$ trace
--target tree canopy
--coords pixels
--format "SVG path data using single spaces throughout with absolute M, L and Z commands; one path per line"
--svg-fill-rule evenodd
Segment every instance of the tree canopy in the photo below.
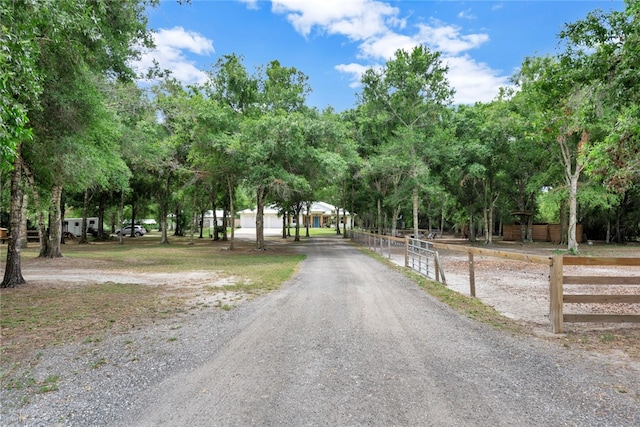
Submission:
M 589 239 L 629 241 L 640 237 L 640 69 L 640 8 L 636 1 L 625 0 L 625 10 L 606 13 L 597 10 L 566 26 L 559 35 L 559 54 L 525 59 L 511 86 L 503 88 L 492 102 L 451 106 L 453 92 L 441 54 L 423 46 L 398 51 L 381 67 L 365 71 L 357 104 L 350 111 L 318 110 L 306 104 L 311 87 L 304 71 L 275 59 L 252 71 L 246 68 L 242 54 L 222 54 L 209 72 L 206 83 L 186 86 L 169 75 L 149 88 L 136 87 L 130 61 L 141 47 L 151 43 L 144 10 L 156 1 L 99 1 L 57 0 L 55 4 L 17 0 L 0 4 L 0 175 L 4 181 L 0 225 L 11 230 L 3 287 L 21 284 L 20 250 L 26 239 L 19 231 L 28 218 L 39 226 L 41 256 L 61 256 L 61 221 L 66 210 L 99 216 L 114 229 L 126 218 L 133 223 L 147 215 L 157 217 L 164 243 L 168 243 L 169 217 L 178 236 L 196 228 L 206 210 L 223 210 L 224 227 L 216 226 L 211 238 L 228 239 L 226 221 L 244 207 L 257 207 L 256 249 L 266 249 L 262 227 L 262 210 L 269 205 L 277 207 L 285 220 L 289 215 L 297 219 L 311 202 L 323 199 L 351 212 L 356 221 L 349 225 L 396 235 L 402 228 L 418 236 L 423 230 L 444 229 L 490 245 L 505 224 L 521 221 L 521 239 L 530 240 L 533 221 L 561 223 L 567 250 L 578 251 L 577 223 L 582 223 Z M 337 233 L 340 224 L 338 211 L 333 214 Z M 235 237 L 231 226 L 230 249 Z

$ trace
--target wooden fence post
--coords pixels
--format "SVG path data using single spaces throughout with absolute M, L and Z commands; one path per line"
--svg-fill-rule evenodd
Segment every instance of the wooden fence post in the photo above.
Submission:
M 447 286 L 445 274 L 439 259 L 439 253 L 436 251 L 434 251 L 434 255 L 436 272 L 436 281 L 439 281 L 446 286 Z M 440 276 L 441 280 L 438 280 Z
M 409 237 L 407 236 L 405 236 L 405 267 L 409 267 Z
M 550 306 L 549 317 L 553 333 L 563 333 L 563 259 L 562 255 L 554 255 L 552 258 L 552 263 L 550 269 L 550 283 L 549 287 L 550 299 Z
M 474 261 L 474 258 L 473 253 L 469 252 L 468 256 L 469 262 L 469 272 L 470 278 L 469 276 L 470 284 L 470 295 L 474 297 L 476 296 L 475 283 Z

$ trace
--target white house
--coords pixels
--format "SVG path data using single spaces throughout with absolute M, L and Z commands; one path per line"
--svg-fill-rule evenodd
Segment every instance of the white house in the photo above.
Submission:
M 336 207 L 326 202 L 312 202 L 310 213 L 303 208 L 301 223 L 301 227 L 308 225 L 312 228 L 328 227 L 335 225 L 336 211 Z M 272 206 L 264 207 L 264 228 L 282 228 L 282 217 L 276 208 Z M 239 212 L 240 216 L 240 226 L 243 228 L 256 228 L 256 216 L 257 210 L 255 209 L 246 209 Z M 348 226 L 350 223 L 351 215 L 348 211 L 344 215 L 340 209 L 340 224 L 342 225 L 345 220 Z M 291 218 L 291 225 L 295 225 L 297 219 Z
M 214 221 L 213 210 L 209 210 L 204 214 L 203 221 L 203 228 L 214 228 Z M 216 210 L 216 220 L 218 226 L 223 226 L 223 210 Z M 236 220 L 234 225 L 238 226 L 238 220 Z M 231 222 L 228 218 L 227 224 L 231 224 Z M 229 215 L 228 211 L 226 215 Z

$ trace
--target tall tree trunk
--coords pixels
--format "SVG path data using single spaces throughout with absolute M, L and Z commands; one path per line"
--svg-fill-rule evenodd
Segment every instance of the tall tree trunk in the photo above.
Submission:
M 2 288 L 11 288 L 26 283 L 21 272 L 21 249 L 20 245 L 21 235 L 20 225 L 22 221 L 22 198 L 23 194 L 22 179 L 22 161 L 20 153 L 20 147 L 18 147 L 18 153 L 14 162 L 14 167 L 11 176 L 11 182 L 10 189 L 11 193 L 10 212 L 10 225 L 9 236 L 7 247 L 7 258 L 3 280 L 0 286 Z
M 38 209 L 37 217 L 38 225 L 39 242 L 40 244 L 39 253 L 38 257 L 45 257 L 47 252 L 48 244 L 48 237 L 46 228 L 46 224 L 44 215 L 44 211 L 42 209 Z
M 160 244 L 169 245 L 168 232 L 168 226 L 167 219 L 169 207 L 168 206 L 167 197 L 161 195 L 161 199 L 159 205 L 159 210 L 161 233 L 161 237 Z M 167 188 L 170 184 L 168 178 L 167 180 Z
M 131 211 L 132 212 L 131 217 L 131 223 L 130 221 L 131 226 L 131 230 L 130 237 L 135 237 L 135 219 L 137 214 L 135 202 L 132 202 L 131 207 L 132 208 Z
M 231 234 L 230 239 L 229 250 L 234 250 L 235 226 L 235 211 L 234 200 L 235 194 L 233 182 L 228 178 L 229 202 L 229 216 L 231 224 L 230 225 Z M 224 235 L 226 239 L 227 225 L 225 220 L 224 229 Z M 225 219 L 228 215 L 224 215 Z
M 231 215 L 230 211 L 223 207 L 223 214 L 222 235 L 222 241 L 228 241 L 229 239 L 228 233 L 227 229 L 229 228 L 233 229 L 233 222 L 231 219 Z
M 310 232 L 309 230 L 311 221 L 312 221 L 311 213 L 311 209 L 312 203 L 310 202 L 306 202 L 307 220 L 306 218 L 305 225 L 306 232 L 305 236 L 310 238 Z
M 287 217 L 283 209 L 282 220 L 282 238 L 285 239 L 287 238 L 287 227 L 286 222 Z
M 124 205 L 124 201 L 125 195 L 123 189 L 121 192 L 120 200 L 118 208 L 117 217 L 117 222 L 118 226 L 121 231 L 118 237 L 120 246 L 124 244 L 124 238 L 122 230 Z M 166 236 L 166 223 L 164 228 L 161 223 L 161 226 L 163 230 L 163 236 Z M 162 221 L 162 213 L 161 215 L 161 221 Z M 166 221 L 166 214 L 164 217 Z
M 388 228 L 388 213 L 386 210 L 383 215 L 383 225 L 382 234 L 385 235 L 387 234 Z
M 300 240 L 300 213 L 302 209 L 302 202 L 297 202 L 299 203 L 295 203 L 293 209 L 294 209 L 295 229 L 294 237 L 294 241 L 299 242 Z
M 578 245 L 576 236 L 577 216 L 577 196 L 578 178 L 578 174 L 574 174 L 570 177 L 569 206 L 569 215 L 568 238 L 568 250 L 574 252 L 578 252 Z
M 48 238 L 46 228 L 46 224 L 44 216 L 44 211 L 42 207 L 42 203 L 39 195 L 35 181 L 35 178 L 26 164 L 22 164 L 23 171 L 31 190 L 34 205 L 37 212 L 37 222 L 39 241 L 39 257 L 45 257 L 47 252 L 47 240 Z M 21 236 L 24 243 L 21 243 L 21 247 L 26 247 L 27 241 L 26 218 L 27 213 L 26 210 L 26 198 L 23 202 L 23 206 L 21 226 L 22 228 Z
M 618 206 L 616 210 L 615 236 L 616 234 L 615 240 L 617 244 L 621 244 L 623 242 L 622 231 L 622 217 L 624 210 L 621 206 Z
M 98 221 L 97 228 L 98 238 L 101 242 L 104 238 L 104 227 L 105 205 L 105 201 L 104 192 L 101 192 L 99 197 L 98 216 Z
M 583 167 L 578 160 L 573 158 L 566 139 L 566 135 L 562 135 L 557 138 L 560 146 L 565 168 L 565 181 L 569 190 L 569 213 L 568 236 L 568 250 L 574 252 L 578 252 L 578 247 L 576 235 L 577 215 L 577 201 L 578 183 L 579 177 Z M 586 143 L 589 135 L 583 131 L 581 138 L 581 144 Z
M 490 238 L 491 233 L 490 233 L 488 227 L 489 229 L 490 224 L 489 223 L 489 209 L 486 205 L 483 209 L 484 225 L 484 244 L 487 245 L 491 243 Z
M 419 238 L 419 215 L 418 211 L 419 203 L 419 195 L 417 185 L 412 189 L 412 202 L 413 220 L 414 238 Z
M 179 202 L 177 202 L 175 208 L 174 212 L 175 218 L 175 223 L 174 236 L 182 236 L 183 234 L 182 226 L 181 222 L 180 213 L 180 206 Z
M 340 221 L 339 208 L 340 207 L 336 206 L 336 235 L 341 235 L 340 225 Z
M 440 221 L 440 228 L 439 237 L 442 238 L 443 234 L 445 218 L 445 201 L 443 197 L 442 202 L 441 212 Z
M 54 185 L 52 189 L 51 210 L 52 217 L 49 224 L 49 231 L 48 248 L 46 258 L 57 258 L 62 257 L 61 248 L 61 236 L 62 232 L 61 225 L 62 221 L 61 214 L 61 206 L 62 186 L 58 185 Z
M 81 232 L 81 236 L 79 242 L 81 244 L 88 244 L 87 233 L 87 220 L 89 200 L 90 200 L 89 195 L 89 190 L 87 189 L 84 193 L 83 208 L 82 213 Z
M 380 197 L 377 200 L 377 231 L 379 235 L 382 235 L 382 226 L 383 228 L 382 221 L 382 201 Z
M 475 242 L 476 240 L 476 234 L 474 218 L 473 207 L 469 205 L 469 241 L 471 242 Z
M 560 240 L 560 244 L 567 244 L 567 232 L 568 226 L 567 222 L 566 201 L 563 199 L 561 202 L 560 211 L 559 216 L 560 214 L 560 227 L 561 233 Z
M 197 223 L 198 215 L 196 204 L 197 200 L 197 180 L 196 182 L 194 192 L 192 208 L 192 214 L 190 219 L 190 223 L 189 236 L 190 236 L 189 245 L 194 245 L 194 240 L 195 227 L 197 227 Z
M 199 230 L 200 228 L 199 239 L 203 239 L 203 232 L 204 224 L 205 210 L 201 210 L 200 215 Z
M 168 210 L 165 204 L 161 202 L 160 208 L 159 217 L 161 232 L 161 237 L 160 244 L 169 244 L 167 228 L 168 228 L 167 220 L 167 216 Z
M 213 238 L 214 242 L 219 240 L 218 225 L 218 220 L 216 210 L 216 205 L 212 198 L 212 202 L 213 224 Z M 223 220 L 222 218 L 223 226 L 226 226 L 226 222 L 223 214 Z
M 343 227 L 343 238 L 348 238 L 347 226 L 346 215 L 346 209 L 343 205 L 343 215 L 342 219 Z
M 494 224 L 494 219 L 495 205 L 497 201 L 499 196 L 497 195 L 494 197 L 491 191 L 490 193 L 488 211 L 485 210 L 485 244 L 489 245 L 493 244 L 492 239 Z
M 28 247 L 28 228 L 27 224 L 28 218 L 28 205 L 29 199 L 27 194 L 23 192 L 22 197 L 21 208 L 21 212 L 20 235 L 21 237 L 20 246 L 23 250 Z
M 264 231 L 264 207 L 267 190 L 263 187 L 259 187 L 256 192 L 257 209 L 256 214 L 256 250 L 265 250 Z
M 392 237 L 397 237 L 398 235 L 398 229 L 397 225 L 400 207 L 401 206 L 397 205 L 393 207 L 392 213 L 393 217 L 391 222 L 392 230 L 391 228 L 391 233 Z

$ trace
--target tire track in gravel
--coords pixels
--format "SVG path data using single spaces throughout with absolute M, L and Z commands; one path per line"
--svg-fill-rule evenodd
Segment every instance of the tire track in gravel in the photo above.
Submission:
M 517 338 L 466 319 L 424 293 L 407 278 L 363 254 L 339 238 L 315 239 L 298 247 L 308 255 L 295 278 L 278 292 L 262 297 L 250 322 L 206 362 L 187 372 L 180 372 L 153 387 L 133 406 L 137 409 L 122 416 L 122 426 L 303 425 L 497 425 L 640 425 L 638 381 L 619 369 L 592 361 L 533 338 Z M 618 393 L 622 386 L 628 392 Z

